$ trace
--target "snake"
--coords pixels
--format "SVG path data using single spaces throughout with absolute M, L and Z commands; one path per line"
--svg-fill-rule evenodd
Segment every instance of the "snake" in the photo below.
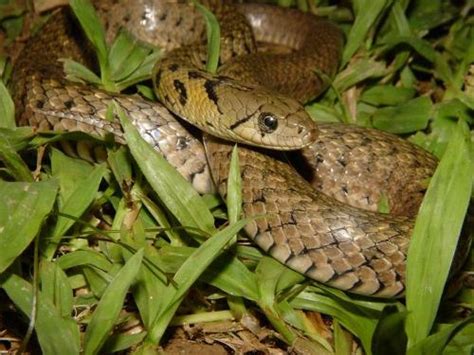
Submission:
M 262 4 L 223 5 L 215 10 L 222 27 L 220 69 L 215 75 L 205 71 L 206 53 L 203 41 L 207 30 L 201 14 L 194 6 L 151 0 L 141 0 L 135 2 L 117 1 L 98 10 L 111 38 L 115 36 L 119 28 L 130 32 L 138 40 L 163 48 L 166 52 L 153 71 L 153 86 L 160 101 L 148 100 L 138 95 L 114 94 L 85 84 L 67 81 L 60 58 L 69 58 L 91 67 L 97 64 L 91 49 L 67 7 L 56 11 L 36 35 L 30 38 L 15 62 L 11 83 L 18 124 L 31 126 L 40 131 L 81 131 L 99 137 L 113 136 L 117 143 L 126 144 L 119 121 L 107 119 L 108 108 L 113 101 L 121 107 L 145 140 L 158 151 L 201 193 L 217 191 L 225 198 L 233 142 L 240 142 L 238 152 L 242 184 L 242 210 L 245 217 L 257 217 L 246 225 L 245 232 L 263 251 L 287 266 L 311 279 L 342 290 L 368 296 L 389 298 L 404 296 L 406 259 L 415 216 L 427 184 L 437 165 L 437 159 L 421 148 L 394 135 L 373 129 L 338 123 L 313 123 L 301 103 L 317 98 L 327 87 L 327 80 L 337 72 L 343 44 L 343 33 L 332 22 L 308 13 Z M 285 48 L 275 53 L 259 50 L 257 43 L 269 43 Z M 387 199 L 391 208 L 391 214 L 377 212 L 381 199 Z M 190 116 L 195 116 L 195 125 L 206 134 L 202 136 L 186 122 Z M 296 150 L 285 155 L 267 149 Z

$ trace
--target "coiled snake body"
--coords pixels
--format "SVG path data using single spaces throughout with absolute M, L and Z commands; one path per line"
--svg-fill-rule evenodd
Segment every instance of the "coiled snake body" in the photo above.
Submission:
M 243 192 L 243 211 L 246 216 L 268 214 L 245 227 L 248 235 L 264 250 L 281 262 L 313 279 L 344 290 L 381 297 L 401 296 L 404 290 L 406 254 L 413 225 L 412 215 L 417 210 L 426 181 L 436 168 L 436 160 L 426 152 L 397 137 L 379 131 L 338 124 L 321 124 L 316 128 L 297 101 L 274 92 L 285 92 L 301 100 L 313 99 L 325 88 L 315 70 L 332 76 L 337 68 L 342 39 L 338 29 L 322 19 L 295 11 L 260 5 L 248 5 L 238 8 L 247 18 L 259 41 L 274 42 L 292 47 L 297 52 L 276 55 L 256 53 L 233 59 L 238 49 L 253 52 L 254 41 L 248 39 L 244 28 L 239 40 L 224 48 L 221 58 L 225 63 L 219 76 L 212 76 L 201 70 L 202 53 L 193 43 L 202 36 L 204 24 L 196 10 L 190 7 L 184 16 L 175 4 L 144 0 L 124 5 L 116 4 L 107 14 L 108 26 L 112 31 L 120 24 L 135 32 L 135 36 L 172 50 L 155 69 L 154 84 L 161 99 L 179 116 L 197 112 L 200 127 L 212 133 L 255 145 L 285 149 L 306 147 L 299 157 L 310 169 L 309 183 L 281 158 L 272 157 L 252 148 L 239 147 Z M 107 107 L 113 99 L 123 108 L 145 139 L 165 156 L 200 193 L 212 191 L 211 173 L 219 193 L 225 196 L 231 149 L 230 144 L 211 138 L 206 139 L 206 154 L 200 141 L 187 131 L 162 104 L 145 100 L 139 97 L 113 94 L 64 80 L 60 58 L 72 58 L 87 64 L 94 64 L 83 41 L 73 28 L 67 11 L 59 11 L 27 45 L 16 63 L 12 81 L 19 124 L 35 126 L 40 130 L 84 131 L 100 137 L 112 132 L 118 142 L 124 143 L 119 123 L 106 120 Z M 388 198 L 393 214 L 389 215 L 375 212 L 382 195 Z M 178 25 L 178 30 L 167 37 L 156 38 L 156 27 Z M 227 29 L 234 31 L 234 15 L 223 26 L 224 42 Z M 220 132 L 220 124 L 213 119 L 225 118 L 226 133 Z M 176 48 L 176 42 L 185 42 L 186 47 Z

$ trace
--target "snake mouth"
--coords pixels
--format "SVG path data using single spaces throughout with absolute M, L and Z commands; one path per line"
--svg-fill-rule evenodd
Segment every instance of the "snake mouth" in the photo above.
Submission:
M 302 141 L 305 147 L 315 142 L 318 137 L 319 132 L 317 128 L 312 128 L 303 136 Z
M 282 151 L 290 151 L 302 149 L 310 145 L 315 142 L 319 134 L 319 130 L 316 128 L 311 128 L 305 133 L 295 136 L 286 136 L 280 137 L 277 142 L 272 141 L 270 142 L 260 142 L 260 146 L 268 149 Z

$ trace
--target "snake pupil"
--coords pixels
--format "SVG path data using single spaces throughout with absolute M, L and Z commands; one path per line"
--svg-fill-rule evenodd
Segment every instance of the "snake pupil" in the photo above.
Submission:
M 266 133 L 270 133 L 274 131 L 275 131 L 278 126 L 278 119 L 274 116 L 269 113 L 262 113 L 259 118 L 260 127 L 263 132 Z

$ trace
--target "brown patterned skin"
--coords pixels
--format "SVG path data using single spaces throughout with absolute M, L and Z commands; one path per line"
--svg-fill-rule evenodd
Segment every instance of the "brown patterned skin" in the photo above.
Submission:
M 314 189 L 287 164 L 255 151 L 241 147 L 239 151 L 240 166 L 242 177 L 243 210 L 247 217 L 267 215 L 267 218 L 260 218 L 246 226 L 246 232 L 262 249 L 281 262 L 313 279 L 337 288 L 361 294 L 383 297 L 393 297 L 403 293 L 406 255 L 409 243 L 409 237 L 413 227 L 413 220 L 406 217 L 399 217 L 366 211 L 338 202 Z M 221 194 L 225 195 L 232 146 L 208 139 L 207 144 L 208 157 L 213 177 Z
M 391 203 L 399 191 L 408 192 L 404 197 L 397 197 L 405 204 L 422 191 L 425 183 L 435 169 L 436 161 L 429 154 L 401 139 L 385 133 L 337 124 L 323 124 L 316 142 L 303 151 L 302 157 L 307 159 L 306 164 L 315 167 L 312 177 L 314 187 L 325 189 L 324 194 L 316 190 L 281 159 L 247 148 L 239 147 L 239 152 L 243 182 L 243 205 L 246 217 L 268 213 L 268 217 L 249 224 L 246 229 L 249 235 L 259 245 L 277 259 L 311 278 L 344 290 L 381 297 L 392 297 L 403 295 L 406 255 L 413 224 L 411 217 L 386 215 L 351 207 L 348 203 L 374 210 L 381 196 L 386 195 Z M 144 138 L 158 150 L 201 192 L 211 191 L 213 187 L 210 177 L 210 169 L 220 192 L 224 195 L 228 169 L 230 145 L 207 138 L 207 155 L 211 169 L 206 162 L 204 149 L 200 141 L 187 131 L 161 103 L 147 101 L 139 97 L 111 94 L 83 85 L 66 82 L 56 59 L 65 56 L 88 64 L 90 56 L 78 31 L 71 31 L 71 19 L 66 11 L 59 11 L 27 45 L 14 70 L 13 87 L 19 124 L 33 126 L 41 130 L 82 131 L 103 137 L 108 133 L 113 135 L 119 143 L 124 143 L 119 123 L 105 120 L 107 106 L 115 99 L 125 110 Z M 158 1 L 158 10 L 149 7 L 153 2 L 142 0 L 129 7 L 114 7 L 109 10 L 109 28 L 113 30 L 119 22 L 146 35 L 145 25 L 160 23 L 169 26 L 180 23 L 198 38 L 202 38 L 202 23 L 193 17 L 179 15 L 172 7 L 160 7 L 164 2 Z M 336 70 L 341 39 L 327 43 L 310 38 L 304 45 L 317 44 L 314 66 L 330 75 Z M 291 11 L 287 15 L 296 16 L 302 25 L 304 17 L 308 22 L 327 28 L 327 22 Z M 248 7 L 247 18 L 254 13 L 276 10 L 268 7 Z M 293 42 L 298 38 L 295 27 L 287 26 L 287 34 L 294 34 Z M 325 88 L 318 78 L 311 85 L 320 91 Z M 256 30 L 257 34 L 269 31 L 280 33 L 279 28 Z M 269 27 L 272 22 L 258 21 L 254 18 L 250 24 L 262 23 Z M 168 35 L 162 42 L 169 44 L 176 40 Z M 235 76 L 245 75 L 234 68 Z M 271 14 L 283 14 L 279 8 Z
M 437 165 L 437 160 L 428 152 L 419 148 L 415 148 L 413 144 L 396 136 L 378 130 L 348 125 L 322 124 L 318 125 L 319 137 L 313 144 L 301 151 L 304 161 L 307 165 L 304 171 L 305 178 L 317 189 L 324 192 L 340 201 L 362 209 L 373 211 L 379 211 L 381 200 L 386 197 L 391 214 L 409 216 L 415 216 L 421 203 L 428 183 Z

